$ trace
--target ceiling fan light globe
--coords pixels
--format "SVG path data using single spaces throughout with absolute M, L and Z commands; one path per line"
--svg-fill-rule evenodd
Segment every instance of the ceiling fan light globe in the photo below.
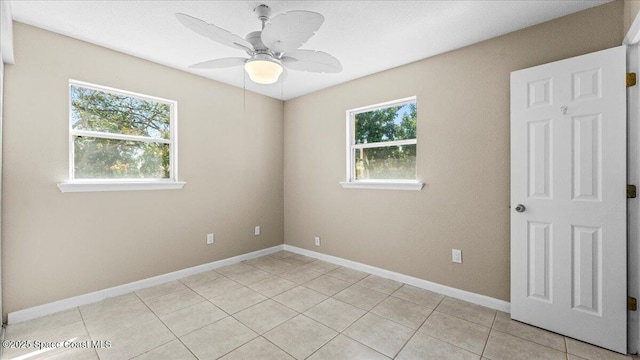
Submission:
M 248 60 L 245 64 L 245 70 L 253 82 L 260 84 L 272 84 L 278 81 L 279 78 L 283 71 L 283 67 L 277 62 L 269 59 L 260 58 Z

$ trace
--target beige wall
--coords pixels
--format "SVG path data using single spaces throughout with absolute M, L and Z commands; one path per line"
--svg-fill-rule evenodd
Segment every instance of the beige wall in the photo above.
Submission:
M 637 15 L 640 11 L 640 0 L 624 0 L 624 33 L 626 34 L 629 30 Z
M 285 102 L 285 176 L 285 243 L 352 260 L 504 300 L 509 300 L 509 186 L 509 79 L 511 71 L 615 46 L 622 44 L 624 3 L 614 2 L 461 49 L 357 80 Z M 421 192 L 344 189 L 337 183 L 345 179 L 345 110 L 413 95 L 418 98 L 418 177 L 427 184 Z M 463 264 L 451 264 L 451 248 L 463 249 Z M 313 235 L 322 236 L 322 247 L 313 247 Z
M 246 114 L 242 90 L 83 42 L 22 24 L 16 23 L 14 28 L 16 64 L 5 67 L 5 90 L 2 255 L 4 314 L 18 310 L 281 244 L 283 240 L 283 102 L 252 93 L 246 93 Z M 179 153 L 179 178 L 188 184 L 181 190 L 83 193 L 61 193 L 55 184 L 68 178 L 68 79 L 74 79 L 170 99 L 178 101 Z M 204 244 L 207 232 L 215 232 L 216 242 L 212 247 Z M 262 225 L 262 235 L 254 237 L 253 225 Z

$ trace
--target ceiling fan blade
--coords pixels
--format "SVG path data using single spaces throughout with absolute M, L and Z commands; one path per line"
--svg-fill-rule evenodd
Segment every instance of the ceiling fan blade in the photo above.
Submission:
M 251 52 L 253 51 L 252 45 L 247 41 L 236 35 L 215 25 L 209 24 L 197 18 L 181 13 L 176 13 L 177 19 L 184 25 L 195 32 L 207 38 L 228 46 L 239 49 Z
M 320 27 L 324 21 L 324 17 L 320 14 L 314 12 L 304 11 L 290 11 L 276 16 L 269 20 L 269 23 L 265 25 L 261 35 L 262 41 L 271 51 L 282 53 L 292 51 L 298 48 L 311 38 Z
M 229 58 L 224 58 L 206 61 L 194 64 L 189 66 L 190 69 L 215 69 L 224 68 L 243 65 L 248 59 L 239 57 L 231 57 Z
M 284 66 L 290 69 L 304 71 L 322 73 L 338 73 L 342 71 L 342 66 L 339 60 L 327 53 L 321 51 L 307 50 L 297 50 L 295 51 L 288 52 L 282 57 L 281 61 Z

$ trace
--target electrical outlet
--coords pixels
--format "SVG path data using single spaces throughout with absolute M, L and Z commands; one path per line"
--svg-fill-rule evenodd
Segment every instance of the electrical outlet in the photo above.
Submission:
M 260 226 L 255 226 L 254 229 L 254 235 L 256 236 L 260 235 Z
M 455 263 L 462 263 L 462 254 L 461 250 L 456 249 L 452 249 L 452 262 Z
M 321 244 L 321 240 L 319 236 L 315 236 L 314 238 L 315 244 L 315 246 L 320 246 Z
M 215 238 L 213 233 L 209 233 L 208 235 L 207 233 L 206 243 L 209 245 L 214 243 Z

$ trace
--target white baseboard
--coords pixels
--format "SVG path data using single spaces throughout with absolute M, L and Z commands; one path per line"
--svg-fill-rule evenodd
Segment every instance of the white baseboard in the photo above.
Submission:
M 510 303 L 505 301 L 443 285 L 406 275 L 364 264 L 353 261 L 285 244 L 229 258 L 220 260 L 157 276 L 69 298 L 9 313 L 8 318 L 8 324 L 13 324 L 96 302 L 142 289 L 221 267 L 273 253 L 282 250 L 290 251 L 349 268 L 366 272 L 382 277 L 405 283 L 410 285 L 497 310 L 510 312 Z
M 9 313 L 8 316 L 8 324 L 12 324 L 36 318 L 72 308 L 89 304 L 113 297 L 126 294 L 134 291 L 153 286 L 199 273 L 240 262 L 246 260 L 270 254 L 282 250 L 284 246 L 283 244 L 272 247 L 233 257 L 212 262 L 145 279 L 69 298 Z
M 373 274 L 385 278 L 405 283 L 413 286 L 432 291 L 437 293 L 487 307 L 493 309 L 505 312 L 510 313 L 510 303 L 505 301 L 459 289 L 435 283 L 425 280 L 402 274 L 349 260 L 285 244 L 284 250 L 311 257 L 338 265 Z

